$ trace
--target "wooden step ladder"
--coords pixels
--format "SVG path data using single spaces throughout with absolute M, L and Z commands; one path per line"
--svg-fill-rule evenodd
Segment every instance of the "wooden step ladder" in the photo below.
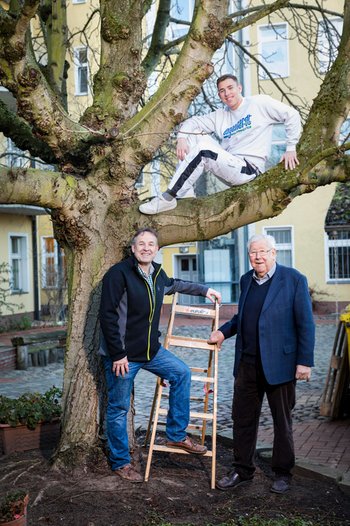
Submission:
M 322 395 L 320 407 L 320 415 L 335 419 L 340 417 L 340 411 L 344 401 L 350 389 L 350 305 L 348 305 L 345 311 L 340 315 L 330 361 L 325 387 Z
M 209 344 L 206 339 L 177 336 L 173 334 L 174 323 L 176 314 L 211 319 L 211 330 L 217 330 L 219 321 L 219 306 L 216 302 L 214 307 L 206 306 L 192 306 L 178 305 L 178 296 L 177 292 L 174 296 L 166 336 L 164 342 L 164 346 L 168 351 L 170 347 L 177 347 L 202 350 L 208 352 L 208 359 L 206 367 L 190 367 L 192 374 L 191 381 L 203 383 L 204 396 L 191 396 L 191 401 L 203 402 L 203 411 L 190 411 L 190 419 L 202 420 L 202 424 L 189 424 L 188 430 L 195 429 L 201 432 L 201 443 L 204 445 L 208 422 L 212 422 L 212 449 L 203 455 L 212 458 L 211 481 L 211 488 L 215 489 L 216 458 L 217 399 L 218 389 L 218 344 Z M 159 415 L 167 415 L 167 409 L 161 407 L 161 401 L 169 396 L 163 392 L 164 383 L 162 379 L 158 377 L 156 385 L 145 441 L 146 446 L 151 435 L 144 480 L 148 482 L 153 454 L 154 451 L 183 454 L 190 454 L 181 449 L 169 447 L 155 443 L 157 427 L 161 425 L 165 426 L 165 422 L 159 421 Z M 209 410 L 209 394 L 213 394 L 212 411 Z

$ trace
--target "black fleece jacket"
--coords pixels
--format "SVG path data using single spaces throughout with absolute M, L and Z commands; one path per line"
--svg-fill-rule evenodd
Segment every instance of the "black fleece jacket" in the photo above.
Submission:
M 164 294 L 173 294 L 179 292 L 194 295 L 206 295 L 208 288 L 201 284 L 169 278 L 159 264 L 153 263 L 154 271 L 152 275 L 154 290 L 154 300 L 148 283 L 141 275 L 137 267 L 137 260 L 132 256 L 112 266 L 103 277 L 100 313 L 101 336 L 100 355 L 109 356 L 114 362 L 127 356 L 129 361 L 142 362 L 151 360 L 158 351 L 160 346 L 159 337 L 159 321 Z

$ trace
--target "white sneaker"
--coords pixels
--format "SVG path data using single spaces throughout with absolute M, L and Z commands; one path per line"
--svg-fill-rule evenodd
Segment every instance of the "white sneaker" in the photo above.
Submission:
M 169 201 L 165 199 L 162 195 L 158 197 L 155 197 L 148 202 L 140 205 L 139 207 L 139 211 L 144 214 L 148 215 L 152 215 L 156 214 L 176 208 L 177 204 L 177 200 L 175 198 Z

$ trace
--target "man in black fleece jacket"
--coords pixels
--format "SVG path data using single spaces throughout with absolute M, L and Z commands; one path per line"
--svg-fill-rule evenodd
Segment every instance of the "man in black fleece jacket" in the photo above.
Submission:
M 187 365 L 173 354 L 161 346 L 159 339 L 159 323 L 164 294 L 185 293 L 193 295 L 201 295 L 213 301 L 221 301 L 220 293 L 204 285 L 180 280 L 168 277 L 159 264 L 153 262 L 159 249 L 157 233 L 153 229 L 143 228 L 136 233 L 131 244 L 132 256 L 111 267 L 103 279 L 100 313 L 100 322 L 102 330 L 100 352 L 105 370 L 108 393 L 107 420 L 107 436 L 112 470 L 121 477 L 132 482 L 142 482 L 143 478 L 131 463 L 128 444 L 127 423 L 127 415 L 130 403 L 130 396 L 135 376 L 141 368 L 149 371 L 170 382 L 169 406 L 166 429 L 168 446 L 182 448 L 191 454 L 206 454 L 206 447 L 198 444 L 185 434 L 189 422 L 191 373 Z

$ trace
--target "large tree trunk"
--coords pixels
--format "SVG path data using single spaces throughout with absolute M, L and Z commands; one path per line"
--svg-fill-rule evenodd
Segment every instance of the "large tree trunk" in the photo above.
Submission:
M 104 377 L 98 353 L 99 339 L 99 314 L 101 284 L 101 280 L 105 272 L 116 262 L 123 258 L 123 251 L 131 235 L 119 222 L 106 217 L 106 208 L 97 197 L 89 196 L 94 200 L 95 206 L 89 223 L 80 214 L 79 221 L 73 221 L 74 211 L 70 210 L 68 214 L 54 213 L 53 218 L 56 236 L 64 247 L 67 259 L 68 279 L 69 313 L 67 344 L 65 359 L 63 394 L 63 412 L 61 441 L 56 456 L 56 465 L 62 464 L 69 465 L 81 462 L 89 457 L 89 453 L 98 445 L 98 437 L 102 427 L 105 402 Z M 88 200 L 81 195 L 79 207 L 88 209 Z

